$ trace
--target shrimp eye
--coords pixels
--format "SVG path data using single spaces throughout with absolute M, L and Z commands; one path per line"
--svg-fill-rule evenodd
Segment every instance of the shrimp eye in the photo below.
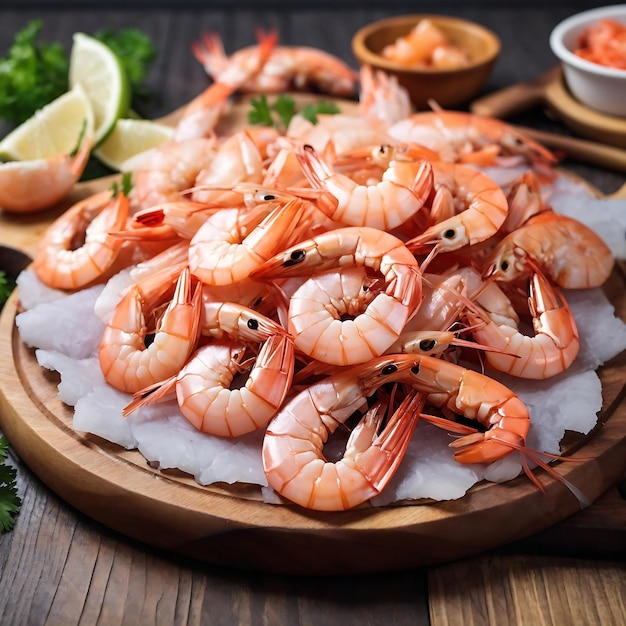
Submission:
M 276 195 L 270 194 L 266 194 L 263 196 L 263 200 L 266 201 L 276 200 Z
M 456 235 L 456 231 L 453 229 L 448 229 L 443 232 L 443 237 L 446 239 L 453 239 Z
M 398 368 L 395 364 L 389 364 L 384 367 L 381 371 L 382 375 L 387 375 L 392 374 L 396 372 Z
M 289 259 L 283 263 L 286 268 L 287 267 L 295 265 L 303 261 L 306 255 L 305 250 L 294 250 L 290 255 Z
M 418 375 L 420 371 L 420 367 L 419 363 L 416 363 L 411 369 L 411 373 L 415 375 Z
M 505 272 L 510 268 L 508 260 L 503 260 L 500 264 L 500 269 Z
M 424 340 L 420 341 L 419 346 L 421 351 L 426 352 L 428 352 L 435 348 L 436 342 L 436 340 L 432 339 L 428 340 Z
M 252 330 L 258 330 L 259 327 L 259 323 L 257 319 L 252 318 L 247 321 L 247 327 Z

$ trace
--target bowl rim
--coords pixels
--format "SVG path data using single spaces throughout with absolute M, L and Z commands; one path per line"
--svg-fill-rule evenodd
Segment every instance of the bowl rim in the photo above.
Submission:
M 416 75 L 443 75 L 471 71 L 495 61 L 501 52 L 502 44 L 500 39 L 496 33 L 481 24 L 462 18 L 440 14 L 428 13 L 406 14 L 387 17 L 367 24 L 358 29 L 352 38 L 352 48 L 355 55 L 362 63 L 368 63 L 387 70 Z M 372 33 L 381 28 L 399 23 L 422 20 L 425 19 L 432 19 L 446 24 L 455 25 L 477 32 L 488 41 L 492 49 L 489 54 L 463 67 L 451 68 L 418 68 L 404 67 L 388 60 L 382 56 L 371 51 L 365 44 L 365 39 Z
M 564 38 L 573 31 L 578 29 L 582 30 L 586 27 L 604 18 L 611 18 L 626 23 L 626 4 L 598 7 L 569 16 L 557 24 L 550 33 L 549 44 L 552 51 L 561 62 L 587 73 L 602 76 L 622 79 L 626 78 L 626 69 L 613 68 L 589 61 L 574 54 L 564 43 Z

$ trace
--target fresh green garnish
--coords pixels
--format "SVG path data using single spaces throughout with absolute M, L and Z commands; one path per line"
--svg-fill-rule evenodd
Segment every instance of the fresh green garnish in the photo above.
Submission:
M 15 288 L 15 281 L 7 276 L 5 271 L 0 270 L 0 310 L 8 299 L 12 292 Z
M 23 29 L 17 33 L 6 58 L 0 59 L 0 119 L 13 124 L 20 124 L 29 118 L 38 110 L 68 90 L 69 56 L 60 43 L 45 43 L 36 41 L 43 25 L 42 19 L 32 21 Z M 100 31 L 93 36 L 111 48 L 118 57 L 128 76 L 131 88 L 132 108 L 138 108 L 151 95 L 145 81 L 150 66 L 156 58 L 157 50 L 147 35 L 134 28 L 126 28 L 115 32 L 108 28 Z
M 122 174 L 120 183 L 114 181 L 111 185 L 111 189 L 112 197 L 116 197 L 120 192 L 127 197 L 129 195 L 133 185 L 132 180 L 132 172 L 126 172 Z
M 4 463 L 8 456 L 9 444 L 7 440 L 4 436 L 0 436 L 0 532 L 4 533 L 9 531 L 14 527 L 17 515 L 21 506 L 21 499 L 18 495 L 16 482 L 17 474 L 17 470 L 13 467 Z
M 285 130 L 288 126 L 292 119 L 298 112 L 295 100 L 290 96 L 285 94 L 278 96 L 274 102 L 270 104 L 265 93 L 257 98 L 251 99 L 251 109 L 248 114 L 248 122 L 252 125 L 272 126 L 280 130 Z M 314 124 L 318 123 L 317 115 L 324 113 L 332 114 L 336 114 L 340 112 L 339 108 L 336 104 L 321 99 L 318 103 L 305 105 L 300 112 L 301 115 Z
M 6 58 L 0 59 L 0 118 L 12 123 L 19 124 L 31 117 L 33 113 L 67 91 L 69 62 L 66 54 L 61 45 L 57 43 L 50 44 L 38 43 L 37 38 L 43 24 L 41 20 L 33 20 L 21 31 L 16 34 L 14 43 L 9 50 Z

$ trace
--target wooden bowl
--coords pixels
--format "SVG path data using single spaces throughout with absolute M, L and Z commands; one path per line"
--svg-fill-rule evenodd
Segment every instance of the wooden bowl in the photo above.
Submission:
M 429 100 L 433 100 L 444 108 L 452 108 L 465 104 L 480 91 L 490 74 L 498 58 L 501 48 L 500 40 L 493 32 L 476 23 L 453 17 L 425 14 L 417 14 L 393 17 L 374 22 L 361 28 L 353 37 L 352 44 L 353 53 L 361 65 L 368 65 L 397 77 L 400 84 L 406 88 L 415 106 L 419 108 L 425 108 Z M 449 43 L 462 49 L 469 56 L 470 64 L 464 67 L 447 69 L 413 68 L 400 65 L 385 58 L 380 54 L 384 47 L 395 42 L 399 38 L 407 35 L 418 22 L 426 18 L 432 21 L 445 35 Z

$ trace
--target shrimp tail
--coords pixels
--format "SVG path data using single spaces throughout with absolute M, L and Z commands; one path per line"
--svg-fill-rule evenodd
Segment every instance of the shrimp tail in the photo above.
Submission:
M 133 394 L 133 398 L 123 409 L 122 413 L 123 417 L 127 417 L 139 408 L 149 405 L 155 402 L 172 399 L 175 393 L 175 388 L 177 376 L 175 375 L 165 380 L 155 383 Z

